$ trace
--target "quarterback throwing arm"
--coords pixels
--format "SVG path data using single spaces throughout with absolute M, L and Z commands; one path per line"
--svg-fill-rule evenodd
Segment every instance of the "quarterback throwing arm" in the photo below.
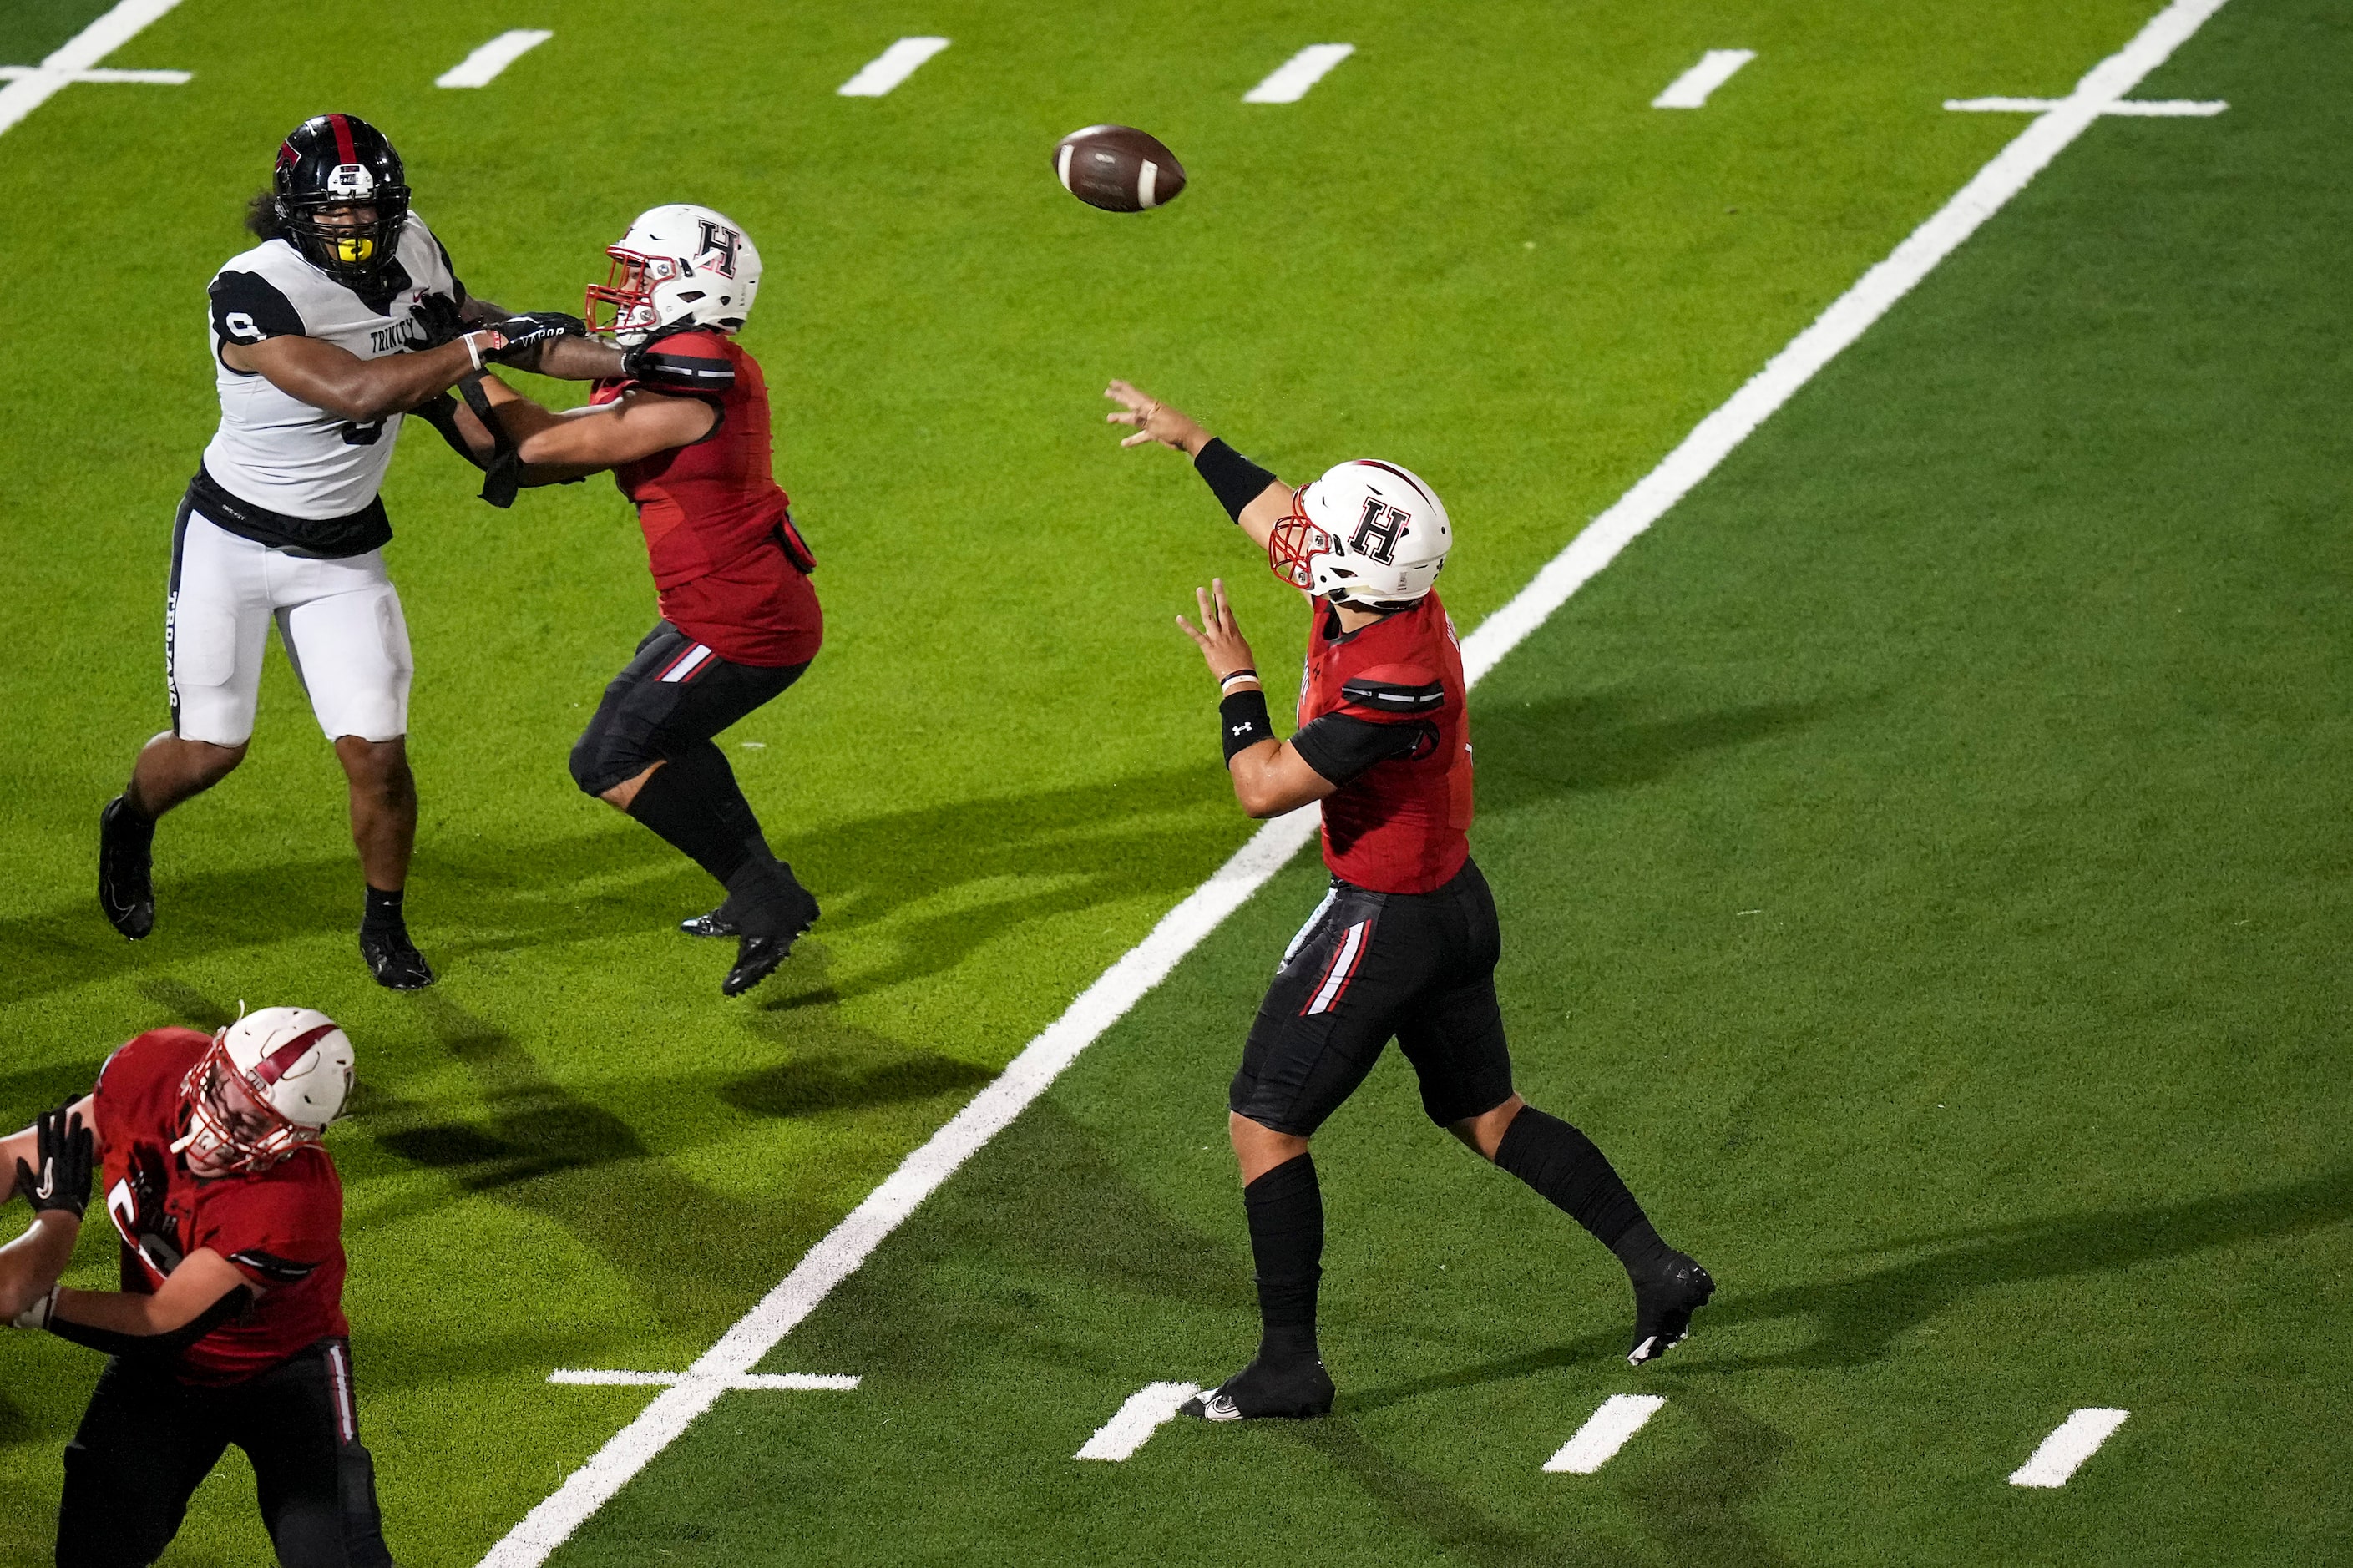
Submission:
M 1200 627 L 1177 618 L 1219 685 L 1221 744 L 1239 804 L 1261 817 L 1319 800 L 1330 890 L 1286 950 L 1260 1006 L 1229 1089 L 1229 1128 L 1240 1174 L 1262 1318 L 1259 1354 L 1247 1368 L 1185 1405 L 1186 1413 L 1214 1420 L 1324 1415 L 1335 1391 L 1320 1358 L 1315 1313 L 1325 1227 L 1310 1141 L 1396 1040 L 1417 1073 L 1427 1116 L 1567 1213 L 1618 1255 L 1633 1286 L 1635 1327 L 1628 1359 L 1639 1366 L 1678 1342 L 1715 1287 L 1704 1268 L 1664 1243 L 1602 1152 L 1573 1125 L 1526 1104 L 1516 1093 L 1494 979 L 1502 941 L 1493 894 L 1468 850 L 1474 805 L 1466 695 L 1459 643 L 1434 585 L 1454 541 L 1450 517 L 1431 489 L 1408 468 L 1375 458 L 1340 463 L 1303 488 L 1288 488 L 1189 418 L 1124 382 L 1112 383 L 1113 423 L 1134 427 L 1124 446 L 1155 442 L 1182 450 L 1281 579 L 1306 596 L 1310 618 L 1296 731 L 1288 742 L 1275 736 L 1253 658 L 1219 584 L 1197 594 Z

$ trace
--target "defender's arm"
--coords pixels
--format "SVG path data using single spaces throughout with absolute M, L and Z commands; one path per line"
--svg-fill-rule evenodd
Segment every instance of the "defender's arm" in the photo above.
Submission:
M 332 342 L 301 335 L 278 335 L 249 343 L 223 340 L 220 359 L 234 371 L 259 374 L 290 397 L 361 425 L 406 411 L 442 393 L 479 367 L 483 356 L 505 347 L 506 340 L 496 331 L 482 329 L 431 349 L 365 361 Z

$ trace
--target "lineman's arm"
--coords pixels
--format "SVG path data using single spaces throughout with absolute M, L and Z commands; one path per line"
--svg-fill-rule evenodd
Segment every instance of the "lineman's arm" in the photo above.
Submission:
M 691 445 L 710 435 L 720 416 L 717 409 L 702 399 L 630 389 L 612 403 L 555 413 L 507 386 L 496 376 L 485 376 L 480 385 L 526 468 L 522 483 L 528 486 L 559 482 L 628 463 L 666 449 Z M 457 426 L 471 450 L 485 460 L 494 452 L 491 437 L 469 407 L 457 412 Z
M 1221 724 L 1225 732 L 1228 768 L 1238 802 L 1254 818 L 1272 817 L 1332 795 L 1338 785 L 1312 768 L 1290 742 L 1273 738 L 1250 649 L 1236 624 L 1220 581 L 1213 580 L 1214 594 L 1196 589 L 1203 627 L 1198 631 L 1179 615 L 1176 624 L 1197 645 L 1221 688 Z
M 36 1212 L 31 1226 L 0 1249 L 0 1321 L 9 1321 L 47 1295 L 69 1264 L 79 1237 L 80 1218 L 63 1209 Z
M 264 1292 L 216 1252 L 206 1247 L 187 1256 L 153 1295 L 85 1291 L 58 1286 L 10 1320 L 16 1328 L 46 1329 L 60 1337 L 111 1355 L 170 1360 L 224 1321 L 240 1314 Z
M 554 379 L 586 381 L 620 376 L 622 351 L 578 333 L 569 333 L 508 354 L 500 363 Z M 470 322 L 495 327 L 512 315 L 499 304 L 470 295 L 459 309 L 459 318 Z
M 1123 447 L 1154 441 L 1173 447 L 1189 457 L 1242 530 L 1262 552 L 1273 530 L 1290 511 L 1293 489 L 1231 450 L 1189 416 L 1155 399 L 1124 380 L 1113 380 L 1104 395 L 1122 405 L 1123 411 L 1107 414 L 1106 422 L 1134 427 L 1134 433 L 1123 439 Z
M 476 368 L 480 358 L 506 346 L 502 335 L 484 328 L 431 349 L 364 360 L 324 340 L 291 334 L 273 336 L 253 343 L 222 342 L 220 358 L 234 371 L 260 374 L 290 397 L 355 423 L 367 424 L 410 409 L 447 390 Z
M 45 1302 L 71 1258 L 89 1197 L 96 1155 L 94 1136 L 83 1118 L 94 1110 L 94 1097 L 89 1096 L 42 1114 L 29 1131 L 30 1148 L 23 1147 L 26 1134 L 0 1142 L 10 1152 L 11 1192 L 24 1196 L 34 1211 L 31 1226 L 0 1250 L 0 1321 L 11 1321 L 37 1302 Z

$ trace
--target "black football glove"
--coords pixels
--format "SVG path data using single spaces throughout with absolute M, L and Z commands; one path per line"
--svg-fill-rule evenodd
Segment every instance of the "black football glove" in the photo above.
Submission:
M 471 330 L 472 324 L 464 320 L 458 303 L 448 294 L 428 293 L 420 297 L 412 308 L 412 317 L 424 335 L 423 340 L 411 345 L 416 350 L 431 349 L 453 341 Z
M 578 318 L 559 311 L 542 311 L 519 315 L 477 324 L 496 331 L 505 339 L 505 347 L 487 357 L 510 365 L 530 356 L 540 345 L 564 337 L 586 335 L 586 323 Z
M 16 1162 L 15 1186 L 36 1212 L 65 1210 L 80 1219 L 89 1201 L 94 1158 L 94 1138 L 77 1113 L 69 1118 L 70 1100 L 53 1110 L 41 1113 L 36 1123 L 37 1173 L 20 1158 Z

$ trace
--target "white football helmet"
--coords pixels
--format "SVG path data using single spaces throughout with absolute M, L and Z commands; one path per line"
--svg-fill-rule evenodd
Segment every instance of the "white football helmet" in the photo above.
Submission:
M 1400 466 L 1374 458 L 1343 461 L 1296 492 L 1290 513 L 1269 535 L 1269 561 L 1279 578 L 1330 602 L 1368 609 L 1401 609 L 1426 595 L 1433 585 L 1451 543 L 1451 522 L 1442 502 L 1422 480 Z
M 612 263 L 606 284 L 586 289 L 585 315 L 590 332 L 611 335 L 622 346 L 636 346 L 657 330 L 682 325 L 708 327 L 732 333 L 742 329 L 756 293 L 763 266 L 757 249 L 739 226 L 713 208 L 681 203 L 657 206 L 637 216 L 621 240 L 607 249 Z
M 277 1005 L 248 1014 L 219 1032 L 183 1081 L 181 1094 L 191 1110 L 187 1132 L 171 1149 L 227 1171 L 243 1173 L 267 1169 L 305 1144 L 319 1142 L 327 1127 L 342 1117 L 353 1079 L 354 1054 L 347 1037 L 330 1017 L 314 1009 Z M 259 1110 L 230 1103 L 222 1092 L 225 1081 L 240 1084 Z

